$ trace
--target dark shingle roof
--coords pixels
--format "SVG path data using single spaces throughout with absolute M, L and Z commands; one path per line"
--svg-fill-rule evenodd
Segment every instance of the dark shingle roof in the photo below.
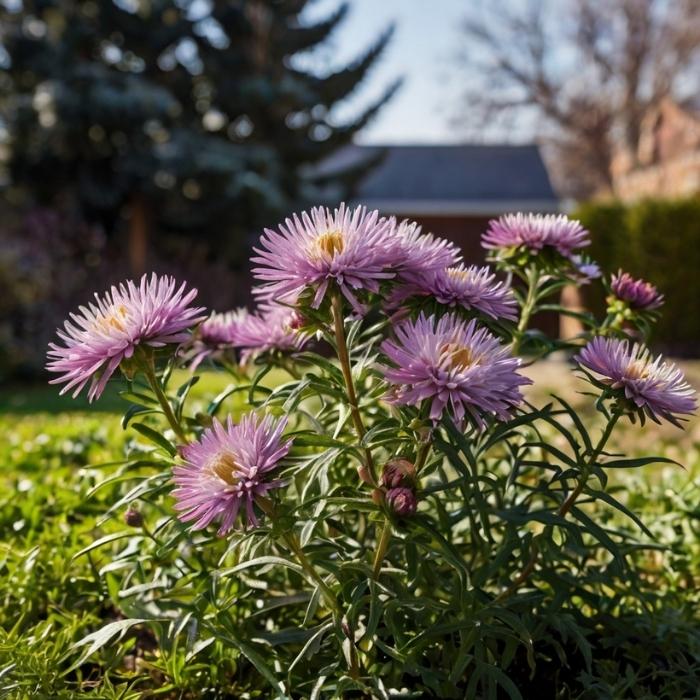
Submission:
M 537 145 L 478 145 L 364 146 L 352 145 L 340 150 L 319 166 L 317 172 L 321 175 L 349 168 L 385 149 L 385 159 L 360 182 L 357 200 L 370 205 L 381 202 L 386 210 L 388 204 L 408 210 L 413 206 L 468 212 L 470 210 L 498 211 L 516 204 L 523 208 L 546 210 L 557 210 L 558 202 Z

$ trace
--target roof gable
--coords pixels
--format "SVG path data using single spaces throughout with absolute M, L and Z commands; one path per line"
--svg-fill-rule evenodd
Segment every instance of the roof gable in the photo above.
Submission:
M 324 175 L 356 165 L 384 150 L 385 158 L 359 184 L 356 199 L 369 205 L 383 204 L 382 209 L 405 209 L 394 213 L 408 213 L 411 207 L 432 208 L 450 213 L 505 210 L 515 203 L 524 208 L 554 210 L 558 209 L 558 202 L 537 145 L 482 145 L 362 146 L 354 145 L 341 149 L 319 166 L 317 173 Z

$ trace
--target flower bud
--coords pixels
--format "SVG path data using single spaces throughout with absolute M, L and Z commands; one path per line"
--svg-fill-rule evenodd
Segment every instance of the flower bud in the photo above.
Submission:
M 124 521 L 128 526 L 135 527 L 141 527 L 143 524 L 143 517 L 140 511 L 133 506 L 130 506 L 126 512 L 124 516 Z
M 373 485 L 372 477 L 368 468 L 367 465 L 362 465 L 357 469 L 358 475 L 362 482 L 366 484 Z
M 373 489 L 371 496 L 372 500 L 376 505 L 381 506 L 384 501 L 384 495 L 382 491 L 378 489 Z
M 388 490 L 386 494 L 386 502 L 390 510 L 395 514 L 401 517 L 408 517 L 416 513 L 418 503 L 416 495 L 410 488 L 404 487 L 396 487 Z
M 383 468 L 381 479 L 381 485 L 387 488 L 393 488 L 401 486 L 412 486 L 415 481 L 415 468 L 412 462 L 405 459 L 399 458 L 388 461 Z

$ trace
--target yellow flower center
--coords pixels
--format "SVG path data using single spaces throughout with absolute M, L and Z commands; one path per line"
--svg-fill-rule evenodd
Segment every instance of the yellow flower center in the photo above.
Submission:
M 127 318 L 127 310 L 124 304 L 118 306 L 112 307 L 111 312 L 96 320 L 95 325 L 98 329 L 104 332 L 108 332 L 111 328 L 123 332 L 125 331 L 125 327 L 124 323 Z
M 479 364 L 481 359 L 480 356 L 475 356 L 469 348 L 455 343 L 445 343 L 441 348 L 441 355 L 446 356 L 451 367 L 457 370 L 464 370 L 468 368 Z
M 447 268 L 447 276 L 454 280 L 463 282 L 467 280 L 469 276 L 469 271 L 467 270 L 455 267 Z
M 329 258 L 334 258 L 336 254 L 344 251 L 345 243 L 341 231 L 336 230 L 323 233 L 316 237 L 311 246 L 310 254 L 312 258 L 318 259 Z
M 235 486 L 239 480 L 238 476 L 239 468 L 232 455 L 228 452 L 224 452 L 219 454 L 208 464 L 207 468 L 212 474 L 231 486 Z
M 643 379 L 649 376 L 648 362 L 643 359 L 636 359 L 631 363 L 627 369 L 626 374 L 630 379 Z

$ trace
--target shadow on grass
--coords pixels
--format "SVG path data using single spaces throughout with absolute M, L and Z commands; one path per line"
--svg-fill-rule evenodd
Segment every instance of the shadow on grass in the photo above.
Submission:
M 88 411 L 103 413 L 123 413 L 129 404 L 119 397 L 119 391 L 123 389 L 123 385 L 117 381 L 108 386 L 100 399 L 90 404 L 85 396 L 81 395 L 74 399 L 68 394 L 61 396 L 57 387 L 42 383 L 20 384 L 12 384 L 0 391 L 0 414 L 13 414 L 24 415 L 41 412 L 56 414 L 66 412 Z
M 123 413 L 130 404 L 119 397 L 119 392 L 127 389 L 122 377 L 116 376 L 110 381 L 101 397 L 90 404 L 87 399 L 85 390 L 74 400 L 70 394 L 59 395 L 60 387 L 43 382 L 22 383 L 10 384 L 0 390 L 0 415 L 25 415 L 35 413 L 45 413 L 56 414 L 66 412 L 76 412 Z M 198 383 L 191 392 L 191 398 L 211 398 L 223 390 L 234 381 L 230 375 L 219 371 L 206 371 L 201 373 Z M 187 370 L 175 370 L 169 384 L 169 392 L 174 394 L 176 389 L 192 376 Z M 273 370 L 265 378 L 261 385 L 271 388 L 284 381 L 288 381 L 289 377 L 281 370 Z

